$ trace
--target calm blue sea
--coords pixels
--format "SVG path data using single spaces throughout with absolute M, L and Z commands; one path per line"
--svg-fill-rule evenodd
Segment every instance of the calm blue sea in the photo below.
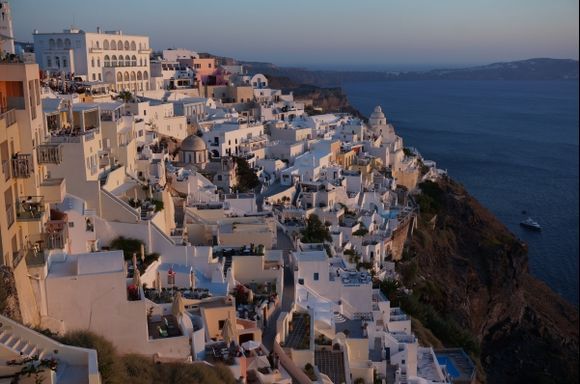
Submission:
M 470 193 L 492 211 L 514 233 L 529 245 L 530 271 L 572 303 L 578 306 L 579 210 L 579 81 L 392 81 L 347 83 L 342 86 L 353 105 L 368 117 L 374 106 L 380 104 L 399 135 L 403 137 L 406 145 L 416 147 L 425 158 L 436 161 L 439 168 L 447 169 L 449 174 L 466 186 Z M 519 226 L 519 222 L 528 216 L 522 214 L 523 209 L 544 227 L 541 233 L 529 232 Z

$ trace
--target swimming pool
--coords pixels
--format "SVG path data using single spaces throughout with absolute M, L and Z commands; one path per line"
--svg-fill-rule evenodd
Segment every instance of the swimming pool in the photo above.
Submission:
M 440 365 L 445 365 L 447 371 L 452 378 L 457 378 L 462 375 L 460 373 L 455 366 L 453 362 L 449 357 L 445 356 L 437 356 L 437 359 Z

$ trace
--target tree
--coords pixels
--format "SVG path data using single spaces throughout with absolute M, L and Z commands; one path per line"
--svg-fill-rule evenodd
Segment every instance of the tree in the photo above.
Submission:
M 237 190 L 240 192 L 248 192 L 253 190 L 260 185 L 259 179 L 255 173 L 250 167 L 248 163 L 245 159 L 238 157 L 234 157 L 237 167 L 236 173 L 237 175 Z
M 302 236 L 301 241 L 304 243 L 322 243 L 326 241 L 331 242 L 332 238 L 328 229 L 321 221 L 317 215 L 311 214 L 306 221 L 306 226 L 301 232 Z

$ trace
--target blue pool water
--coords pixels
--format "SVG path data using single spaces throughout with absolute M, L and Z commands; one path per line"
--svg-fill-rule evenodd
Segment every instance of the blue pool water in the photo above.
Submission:
M 442 81 L 388 81 L 347 83 L 342 85 L 352 104 L 368 117 L 376 104 L 380 104 L 406 145 L 416 147 L 426 159 L 433 160 L 461 183 L 514 233 L 529 245 L 530 271 L 572 303 L 578 305 L 579 206 L 578 81 Z M 544 229 L 538 233 L 525 230 L 518 223 L 531 215 Z
M 445 356 L 436 356 L 438 361 L 440 365 L 445 365 L 447 370 L 447 371 L 452 378 L 457 378 L 461 375 L 460 373 L 453 363 L 452 360 Z

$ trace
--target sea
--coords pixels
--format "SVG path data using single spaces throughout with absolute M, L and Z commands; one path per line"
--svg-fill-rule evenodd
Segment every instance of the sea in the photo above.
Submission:
M 423 80 L 407 81 L 345 82 L 342 86 L 351 104 L 366 116 L 370 115 L 376 105 L 381 105 L 389 121 L 393 124 L 398 135 L 403 137 L 405 145 L 417 148 L 424 158 L 435 161 L 438 167 L 463 184 L 471 194 L 490 210 L 516 235 L 528 244 L 530 271 L 571 303 L 578 307 L 579 229 L 579 85 L 578 80 L 562 81 L 500 81 Z M 541 233 L 527 230 L 518 224 L 530 216 L 542 226 Z

